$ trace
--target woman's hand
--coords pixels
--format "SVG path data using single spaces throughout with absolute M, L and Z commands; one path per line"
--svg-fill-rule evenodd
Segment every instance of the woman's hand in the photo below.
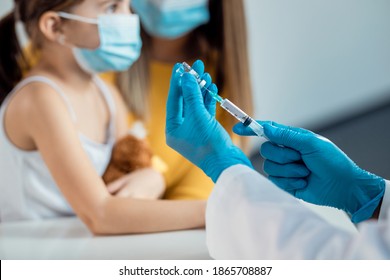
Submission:
M 154 200 L 158 199 L 162 197 L 165 191 L 166 187 L 164 178 L 161 173 L 151 168 L 145 168 L 143 169 L 137 170 L 124 176 L 117 180 L 107 185 L 108 191 L 113 195 L 119 197 L 129 197 L 139 199 L 145 199 Z

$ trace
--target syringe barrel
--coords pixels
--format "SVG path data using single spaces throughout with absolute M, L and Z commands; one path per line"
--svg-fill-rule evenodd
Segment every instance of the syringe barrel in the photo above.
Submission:
M 205 88 L 206 83 L 205 80 L 202 80 L 198 73 L 188 64 L 184 61 L 176 71 L 181 77 L 185 73 L 189 73 L 195 77 L 201 89 L 209 92 L 214 99 L 219 102 L 221 107 L 227 111 L 239 121 L 245 125 L 243 126 L 248 126 L 255 133 L 260 137 L 267 139 L 268 138 L 264 135 L 264 131 L 263 127 L 254 120 L 247 114 L 228 99 L 223 99 L 216 93 L 210 91 L 209 89 Z
M 232 115 L 238 120 L 246 126 L 252 129 L 253 132 L 260 137 L 267 139 L 267 137 L 265 136 L 263 127 L 258 123 L 254 120 L 247 114 L 239 108 L 233 103 L 229 100 L 228 99 L 224 99 L 221 104 L 220 106 L 230 113 Z
M 238 120 L 242 123 L 245 123 L 249 116 L 243 111 L 228 99 L 223 99 L 220 106 L 230 113 L 232 115 Z

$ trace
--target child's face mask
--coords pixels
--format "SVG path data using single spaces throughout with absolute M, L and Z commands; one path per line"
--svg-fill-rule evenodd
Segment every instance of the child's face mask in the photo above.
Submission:
M 140 34 L 140 23 L 138 15 L 129 14 L 101 15 L 96 19 L 87 18 L 76 15 L 63 12 L 58 12 L 60 17 L 72 20 L 98 25 L 100 42 L 100 46 L 95 50 L 74 47 L 73 52 L 76 60 L 85 71 L 92 73 L 98 73 L 112 71 L 122 71 L 126 70 L 139 58 L 142 45 Z M 62 38 L 61 43 L 65 44 L 65 38 Z
M 208 6 L 208 0 L 133 0 L 130 5 L 136 13 L 139 14 L 143 26 L 148 33 L 153 36 L 171 39 L 180 37 L 202 25 L 209 21 L 210 17 Z

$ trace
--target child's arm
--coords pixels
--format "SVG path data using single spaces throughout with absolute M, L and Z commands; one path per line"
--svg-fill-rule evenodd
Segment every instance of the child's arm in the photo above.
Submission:
M 26 92 L 24 97 L 29 105 L 27 109 L 19 116 L 23 122 L 28 124 L 25 128 L 41 154 L 55 180 L 62 192 L 77 214 L 95 234 L 114 234 L 151 232 L 204 227 L 204 215 L 205 201 L 149 201 L 115 197 L 109 194 L 102 180 L 95 170 L 80 143 L 78 133 L 71 119 L 68 111 L 62 99 L 51 89 L 44 85 L 40 85 L 30 92 Z

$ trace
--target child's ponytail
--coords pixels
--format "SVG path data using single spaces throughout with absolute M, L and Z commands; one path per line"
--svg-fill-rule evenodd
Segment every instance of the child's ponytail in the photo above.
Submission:
M 7 95 L 13 88 L 22 78 L 23 74 L 22 71 L 22 67 L 27 66 L 26 61 L 23 55 L 23 51 L 20 46 L 18 40 L 16 32 L 16 24 L 15 13 L 11 12 L 0 21 L 0 38 L 2 38 L 0 45 L 0 104 L 2 103 Z
M 23 54 L 23 50 L 19 43 L 16 28 L 16 22 L 19 21 L 23 23 L 26 33 L 31 40 L 31 44 L 33 47 L 39 47 L 39 32 L 38 23 L 41 16 L 48 11 L 65 11 L 83 2 L 85 0 L 14 0 L 14 11 L 9 14 L 0 20 L 0 36 L 1 40 L 0 45 L 0 106 L 8 94 L 13 89 L 16 84 L 22 80 L 24 74 L 28 71 L 30 66 Z

